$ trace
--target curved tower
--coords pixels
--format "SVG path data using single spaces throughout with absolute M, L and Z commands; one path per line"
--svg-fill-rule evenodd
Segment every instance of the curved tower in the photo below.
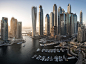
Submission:
M 32 7 L 32 37 L 35 37 L 36 33 L 36 25 L 37 13 L 37 8 L 36 7 Z

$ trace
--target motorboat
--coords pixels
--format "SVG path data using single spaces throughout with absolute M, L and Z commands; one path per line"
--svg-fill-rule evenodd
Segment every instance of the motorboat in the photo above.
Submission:
M 22 46 L 25 47 L 25 45 Z

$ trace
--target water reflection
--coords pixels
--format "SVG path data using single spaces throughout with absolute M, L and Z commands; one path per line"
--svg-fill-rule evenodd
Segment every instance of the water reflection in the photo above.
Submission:
M 0 54 L 1 52 L 0 56 L 6 55 L 7 53 L 7 46 L 2 46 L 4 47 L 0 47 Z
M 39 43 L 37 39 L 32 39 L 33 47 L 38 48 L 39 47 Z

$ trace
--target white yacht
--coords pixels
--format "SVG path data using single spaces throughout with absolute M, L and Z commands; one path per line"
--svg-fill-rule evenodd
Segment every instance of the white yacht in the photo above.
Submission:
M 22 46 L 25 47 L 25 45 Z

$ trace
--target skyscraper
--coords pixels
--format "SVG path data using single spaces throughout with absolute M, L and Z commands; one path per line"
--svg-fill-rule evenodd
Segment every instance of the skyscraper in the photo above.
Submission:
M 53 7 L 54 19 L 54 26 L 57 26 L 57 5 L 55 3 Z
M 34 37 L 36 33 L 36 25 L 37 13 L 37 8 L 36 7 L 32 7 L 32 37 Z
M 46 35 L 49 35 L 50 33 L 50 21 L 49 14 L 47 14 L 45 18 L 45 31 Z
M 77 15 L 75 14 L 73 14 L 74 20 L 74 33 L 77 33 Z
M 65 13 L 64 9 L 62 9 L 62 13 Z
M 63 13 L 61 14 L 60 15 L 60 19 L 61 27 L 60 31 L 61 30 L 59 34 L 62 35 L 66 35 L 66 15 L 67 14 Z
M 68 15 L 72 15 L 70 17 L 70 35 L 72 36 L 74 33 L 74 17 L 72 12 L 71 14 Z
M 53 28 L 54 24 L 54 13 L 52 11 L 50 14 L 50 34 L 51 32 L 51 28 Z
M 71 5 L 69 3 L 68 5 L 67 11 L 70 15 L 71 11 Z
M 11 19 L 11 23 L 10 21 L 11 25 L 10 23 L 11 27 L 11 31 L 12 37 L 16 38 L 17 26 L 17 18 L 16 20 L 13 16 Z
M 62 8 L 60 6 L 58 9 L 58 34 L 62 33 L 61 32 L 61 23 L 60 18 L 60 14 L 62 14 Z
M 39 35 L 41 35 L 42 37 L 43 33 L 43 10 L 41 4 L 39 7 Z
M 83 14 L 81 10 L 80 13 L 80 24 L 83 24 Z
M 17 29 L 16 38 L 21 39 L 22 37 L 22 22 L 17 22 Z
M 8 18 L 4 17 L 2 17 L 1 26 L 1 39 L 6 41 L 7 39 L 8 41 Z
M 71 25 L 70 21 L 71 17 L 71 14 L 66 13 L 66 34 L 71 35 L 70 31 L 71 33 Z

